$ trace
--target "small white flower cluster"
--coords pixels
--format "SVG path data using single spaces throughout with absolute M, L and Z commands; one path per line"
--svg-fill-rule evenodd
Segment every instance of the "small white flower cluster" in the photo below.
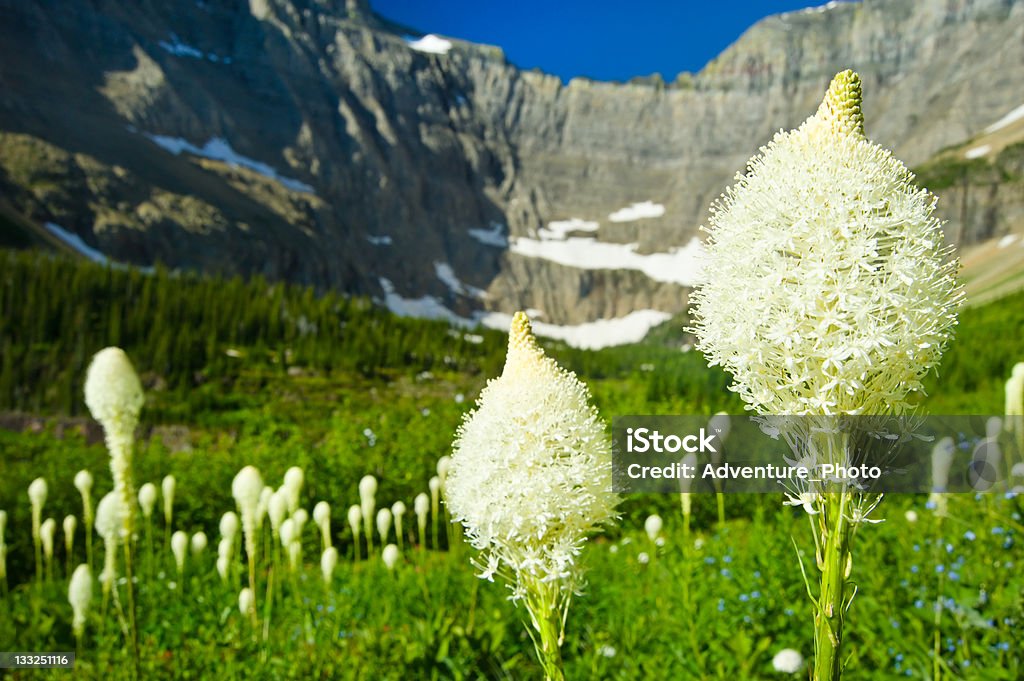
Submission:
M 527 316 L 520 312 L 513 317 L 506 361 L 501 377 L 489 381 L 479 398 L 476 410 L 468 414 L 458 431 L 446 482 L 447 502 L 452 518 L 464 524 L 470 544 L 481 551 L 486 567 L 481 577 L 491 579 L 501 568 L 514 574 L 513 599 L 524 597 L 523 581 L 558 582 L 561 589 L 575 589 L 578 572 L 574 563 L 588 534 L 615 515 L 616 496 L 612 491 L 609 443 L 596 409 L 589 404 L 589 390 L 574 374 L 561 368 L 536 345 Z
M 748 163 L 747 172 L 713 205 L 703 271 L 705 282 L 692 295 L 695 335 L 710 364 L 723 366 L 735 378 L 732 387 L 751 408 L 762 414 L 882 414 L 904 412 L 909 394 L 921 391 L 921 378 L 936 365 L 952 331 L 964 293 L 955 280 L 956 264 L 944 246 L 940 222 L 933 215 L 935 196 L 913 185 L 914 176 L 891 153 L 864 138 L 859 77 L 848 71 L 836 76 L 819 110 L 796 131 L 781 132 Z

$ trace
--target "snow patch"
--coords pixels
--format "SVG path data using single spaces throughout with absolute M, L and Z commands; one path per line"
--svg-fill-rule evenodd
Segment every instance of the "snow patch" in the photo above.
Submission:
M 564 240 L 568 234 L 575 231 L 594 232 L 599 229 L 599 223 L 594 221 L 589 221 L 574 217 L 567 220 L 549 222 L 547 229 L 543 228 L 538 230 L 538 236 L 543 240 Z
M 481 289 L 464 283 L 459 279 L 450 265 L 446 263 L 439 262 L 435 262 L 434 265 L 436 276 L 455 294 L 481 299 L 485 298 L 485 292 Z
M 385 278 L 379 278 L 379 283 L 385 294 L 384 303 L 389 310 L 398 316 L 445 320 L 456 326 L 464 328 L 471 328 L 476 325 L 476 321 L 461 317 L 445 307 L 441 301 L 435 296 L 426 295 L 419 298 L 406 298 L 397 293 L 391 281 Z
M 186 57 L 198 59 L 206 59 L 212 62 L 228 64 L 232 61 L 230 57 L 221 57 L 213 53 L 204 53 L 200 50 L 181 41 L 177 35 L 172 32 L 170 41 L 158 41 L 159 46 L 170 54 L 181 57 Z
M 224 138 L 212 138 L 201 148 L 194 145 L 182 138 L 160 135 L 147 134 L 146 137 L 174 155 L 179 155 L 184 152 L 209 159 L 221 161 L 235 167 L 242 167 L 260 174 L 278 182 L 285 187 L 293 191 L 313 194 L 314 190 L 312 186 L 296 179 L 280 175 L 274 168 L 267 164 L 244 156 L 235 152 Z
M 654 203 L 650 201 L 638 202 L 609 214 L 608 219 L 613 222 L 622 222 L 633 221 L 641 219 L 661 217 L 665 213 L 665 209 L 663 205 Z
M 696 236 L 685 246 L 661 253 L 643 254 L 637 253 L 638 244 L 625 244 L 600 242 L 588 237 L 571 237 L 561 241 L 555 241 L 524 238 L 517 238 L 510 248 L 511 252 L 528 257 L 534 257 L 581 269 L 631 269 L 641 271 L 653 280 L 679 284 L 685 286 L 695 286 L 699 281 L 699 257 L 703 248 Z
M 1010 234 L 1002 237 L 996 244 L 997 248 L 1002 249 L 1007 248 L 1020 238 L 1020 236 L 1016 234 Z
M 387 235 L 367 235 L 367 239 L 372 245 L 379 246 L 385 246 L 392 245 L 393 241 L 391 236 Z
M 655 310 L 638 310 L 620 318 L 604 319 L 577 325 L 558 325 L 535 321 L 531 323 L 534 332 L 540 336 L 559 339 L 574 347 L 585 349 L 599 349 L 611 346 L 639 342 L 644 338 L 651 328 L 669 319 L 671 314 Z M 493 312 L 481 316 L 482 325 L 492 328 L 507 331 L 511 323 L 511 315 Z
M 985 133 L 991 133 L 1008 126 L 1018 120 L 1024 119 L 1024 103 L 1008 113 L 997 121 L 985 129 Z
M 506 248 L 508 245 L 508 239 L 504 234 L 504 225 L 493 221 L 489 230 L 475 228 L 467 230 L 469 235 L 481 243 L 487 245 L 500 248 Z
M 52 222 L 45 222 L 44 226 L 49 232 L 57 237 L 65 243 L 90 260 L 97 263 L 105 265 L 110 264 L 110 260 L 101 252 L 89 246 L 77 235 Z
M 981 157 L 988 153 L 991 149 L 990 145 L 986 145 L 975 147 L 966 151 L 964 155 L 966 159 L 973 159 Z
M 406 43 L 411 49 L 422 52 L 441 55 L 446 54 L 450 51 L 453 46 L 452 42 L 433 34 L 428 34 L 418 39 L 415 39 L 410 37 L 406 38 Z

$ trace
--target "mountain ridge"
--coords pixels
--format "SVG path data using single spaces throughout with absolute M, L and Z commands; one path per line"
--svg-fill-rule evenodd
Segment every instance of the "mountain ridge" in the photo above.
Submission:
M 1014 0 L 845 3 L 767 18 L 756 24 L 701 71 L 670 84 L 571 80 L 514 67 L 499 49 L 450 39 L 448 51 L 426 52 L 411 47 L 410 29 L 377 16 L 366 2 L 327 3 L 321 0 L 254 0 L 247 4 L 209 0 L 174 11 L 148 0 L 129 7 L 105 0 L 91 4 L 0 0 L 8 20 L 0 31 L 0 189 L 10 204 L 36 223 L 53 222 L 113 259 L 147 265 L 158 259 L 172 266 L 222 273 L 248 272 L 379 297 L 393 307 L 468 320 L 500 319 L 517 308 L 539 310 L 543 321 L 565 327 L 654 310 L 666 317 L 685 310 L 691 248 L 708 206 L 749 158 L 778 128 L 795 126 L 810 114 L 833 72 L 852 65 L 864 78 L 868 135 L 914 166 L 944 148 L 962 143 L 1013 108 L 1024 87 L 1024 3 Z M 950 234 L 985 234 L 991 230 L 953 227 Z M 1014 216 L 1014 195 L 995 206 Z M 1017 221 L 994 220 L 996 233 Z

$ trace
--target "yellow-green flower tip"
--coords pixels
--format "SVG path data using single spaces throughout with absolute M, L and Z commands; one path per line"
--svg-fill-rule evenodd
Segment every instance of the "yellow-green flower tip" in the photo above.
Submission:
M 862 84 L 858 73 L 848 69 L 839 73 L 833 78 L 826 94 L 814 117 L 823 128 L 833 132 L 846 135 L 855 134 L 864 138 L 864 119 L 862 109 Z
M 536 341 L 532 331 L 532 327 L 529 319 L 525 312 L 519 311 L 514 314 L 511 324 L 509 335 L 509 356 L 519 351 L 536 349 Z

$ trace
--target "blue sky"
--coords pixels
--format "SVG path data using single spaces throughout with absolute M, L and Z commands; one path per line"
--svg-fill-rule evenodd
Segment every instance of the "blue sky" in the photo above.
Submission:
M 419 30 L 502 47 L 510 61 L 523 68 L 537 67 L 566 79 L 579 75 L 601 80 L 622 80 L 658 72 L 669 82 L 681 71 L 697 71 L 736 39 L 751 25 L 765 16 L 824 3 L 824 0 L 779 0 L 716 2 L 712 0 L 691 1 L 617 0 L 520 0 L 516 2 L 496 2 L 485 0 L 369 0 L 378 13 Z

